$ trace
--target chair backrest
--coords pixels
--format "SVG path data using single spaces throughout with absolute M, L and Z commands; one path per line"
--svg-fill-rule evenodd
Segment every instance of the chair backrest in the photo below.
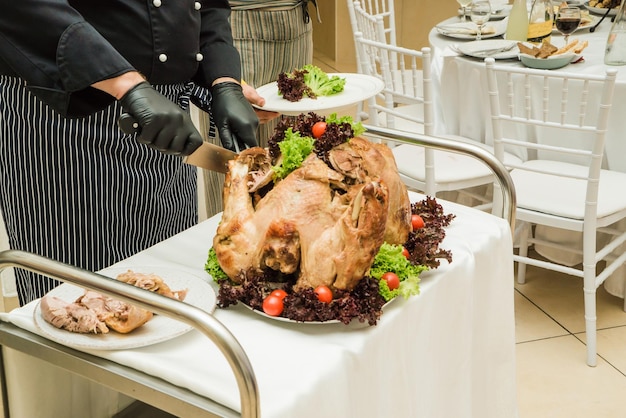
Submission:
M 431 51 L 429 47 L 425 47 L 418 51 L 364 38 L 362 33 L 358 32 L 354 35 L 361 62 L 360 67 L 362 73 L 382 79 L 385 86 L 382 92 L 377 97 L 371 98 L 368 102 L 369 123 L 375 126 L 384 126 L 388 128 L 430 135 L 434 135 L 434 121 L 433 88 L 431 76 Z M 434 149 L 424 148 L 424 161 L 415 161 L 415 164 L 423 163 L 425 172 L 424 192 L 432 196 L 436 195 Z M 387 144 L 393 148 L 393 143 Z
M 394 0 L 347 0 L 349 15 L 353 34 L 362 33 L 365 39 L 374 40 L 392 45 L 397 45 L 396 40 L 396 32 L 394 10 Z M 360 67 L 361 59 L 359 51 L 356 45 L 356 39 L 354 39 L 358 73 L 362 73 Z
M 513 168 L 587 181 L 587 201 L 591 206 L 596 200 L 604 153 L 605 136 L 608 124 L 609 111 L 612 104 L 617 70 L 607 69 L 605 74 L 576 74 L 553 70 L 549 71 L 495 64 L 494 58 L 487 58 L 485 62 L 496 158 L 502 161 L 505 148 L 521 157 L 525 162 L 521 164 L 508 164 L 509 168 Z M 545 161 L 571 163 L 580 165 L 580 170 L 559 171 L 559 165 Z
M 382 26 L 382 32 L 376 35 L 383 35 L 375 40 L 393 45 L 397 45 L 396 34 L 395 14 L 394 7 L 394 0 L 347 0 L 348 9 L 353 32 L 366 32 L 367 28 L 363 26 L 368 24 L 362 19 L 379 20 Z M 355 9 L 360 9 L 358 18 Z
M 362 33 L 358 32 L 354 34 L 360 58 L 360 65 L 362 73 L 379 78 L 384 82 L 385 87 L 378 97 L 368 102 L 370 110 L 371 124 L 379 125 L 380 111 L 386 115 L 386 121 L 385 125 L 389 128 L 397 128 L 394 118 L 399 118 L 423 125 L 423 133 L 433 135 L 433 115 L 431 67 L 431 51 L 428 46 L 419 51 L 392 45 L 365 38 Z M 404 112 L 397 104 L 421 106 L 410 106 L 411 112 Z

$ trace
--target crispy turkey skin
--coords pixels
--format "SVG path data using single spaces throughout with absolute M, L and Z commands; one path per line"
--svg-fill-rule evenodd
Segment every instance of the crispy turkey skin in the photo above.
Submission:
M 329 152 L 330 167 L 312 152 L 299 167 L 279 182 L 273 183 L 271 170 L 272 162 L 267 150 L 258 147 L 246 150 L 230 163 L 224 186 L 224 211 L 214 239 L 213 244 L 220 266 L 232 281 L 239 282 L 249 274 L 259 274 L 270 271 L 297 275 L 296 289 L 313 288 L 324 285 L 337 289 L 351 290 L 367 273 L 375 256 L 383 242 L 398 244 L 405 242 L 410 231 L 410 203 L 406 188 L 399 177 L 392 153 L 385 145 L 374 144 L 362 138 L 354 138 Z

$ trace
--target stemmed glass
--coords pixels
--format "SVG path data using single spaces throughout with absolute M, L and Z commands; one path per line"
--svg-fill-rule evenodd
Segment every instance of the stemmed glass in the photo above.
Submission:
M 470 9 L 470 17 L 472 21 L 477 25 L 477 34 L 476 39 L 477 41 L 481 40 L 482 34 L 482 29 L 485 24 L 489 21 L 491 14 L 491 6 L 489 1 L 482 0 L 473 2 Z
M 461 21 L 464 22 L 466 21 L 467 14 L 466 9 L 472 2 L 472 0 L 457 0 L 457 1 L 460 5 L 462 9 L 462 12 Z
M 563 7 L 558 10 L 555 20 L 555 24 L 556 28 L 564 37 L 565 41 L 565 45 L 567 45 L 569 36 L 572 33 L 577 29 L 580 24 L 581 20 L 581 13 L 578 7 L 569 6 L 567 7 Z

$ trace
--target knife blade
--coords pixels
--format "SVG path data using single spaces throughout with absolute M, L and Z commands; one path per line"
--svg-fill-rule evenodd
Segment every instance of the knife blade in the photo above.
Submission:
M 212 171 L 223 173 L 228 173 L 228 162 L 239 155 L 234 152 L 214 144 L 207 142 L 203 142 L 202 145 L 191 154 L 183 158 L 184 162 L 191 165 Z M 118 121 L 118 125 L 123 132 L 127 134 L 140 133 L 140 126 L 130 114 L 125 113 L 120 116 Z

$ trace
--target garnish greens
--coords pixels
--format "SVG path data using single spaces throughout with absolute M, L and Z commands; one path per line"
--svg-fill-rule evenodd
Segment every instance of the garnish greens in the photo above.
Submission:
M 388 301 L 400 295 L 405 298 L 419 294 L 419 274 L 423 271 L 428 270 L 428 267 L 421 265 L 413 265 L 402 253 L 403 247 L 400 245 L 392 245 L 387 243 L 383 243 L 371 266 L 369 276 L 379 280 L 379 293 Z M 394 290 L 390 290 L 385 280 L 381 280 L 384 273 L 393 272 L 398 275 L 400 282 L 400 287 Z
M 335 75 L 331 77 L 318 67 L 310 64 L 298 69 L 294 69 L 291 73 L 283 72 L 280 73 L 277 80 L 278 94 L 288 101 L 295 102 L 300 101 L 304 96 L 314 99 L 320 96 L 328 96 L 342 92 L 346 83 L 346 79 Z
M 310 89 L 315 96 L 329 96 L 343 91 L 346 81 L 347 80 L 336 75 L 331 77 L 318 67 L 310 64 L 303 65 L 303 69 L 307 71 L 304 74 L 304 82 Z
M 286 177 L 290 173 L 301 166 L 304 159 L 313 151 L 315 139 L 308 136 L 303 136 L 298 132 L 293 132 L 291 127 L 286 130 L 284 139 L 278 145 L 280 149 L 281 155 L 277 165 L 273 166 L 272 168 L 275 173 L 275 178 L 282 179 Z
M 352 133 L 353 137 L 357 137 L 364 133 L 366 130 L 363 126 L 361 122 L 355 122 L 351 116 L 347 115 L 340 117 L 338 117 L 337 113 L 331 113 L 326 119 L 326 123 L 329 124 L 341 125 L 345 123 L 350 124 L 352 129 Z
M 213 279 L 216 282 L 229 279 L 228 277 L 221 267 L 218 261 L 215 250 L 212 246 L 209 251 L 208 256 L 204 269 Z

